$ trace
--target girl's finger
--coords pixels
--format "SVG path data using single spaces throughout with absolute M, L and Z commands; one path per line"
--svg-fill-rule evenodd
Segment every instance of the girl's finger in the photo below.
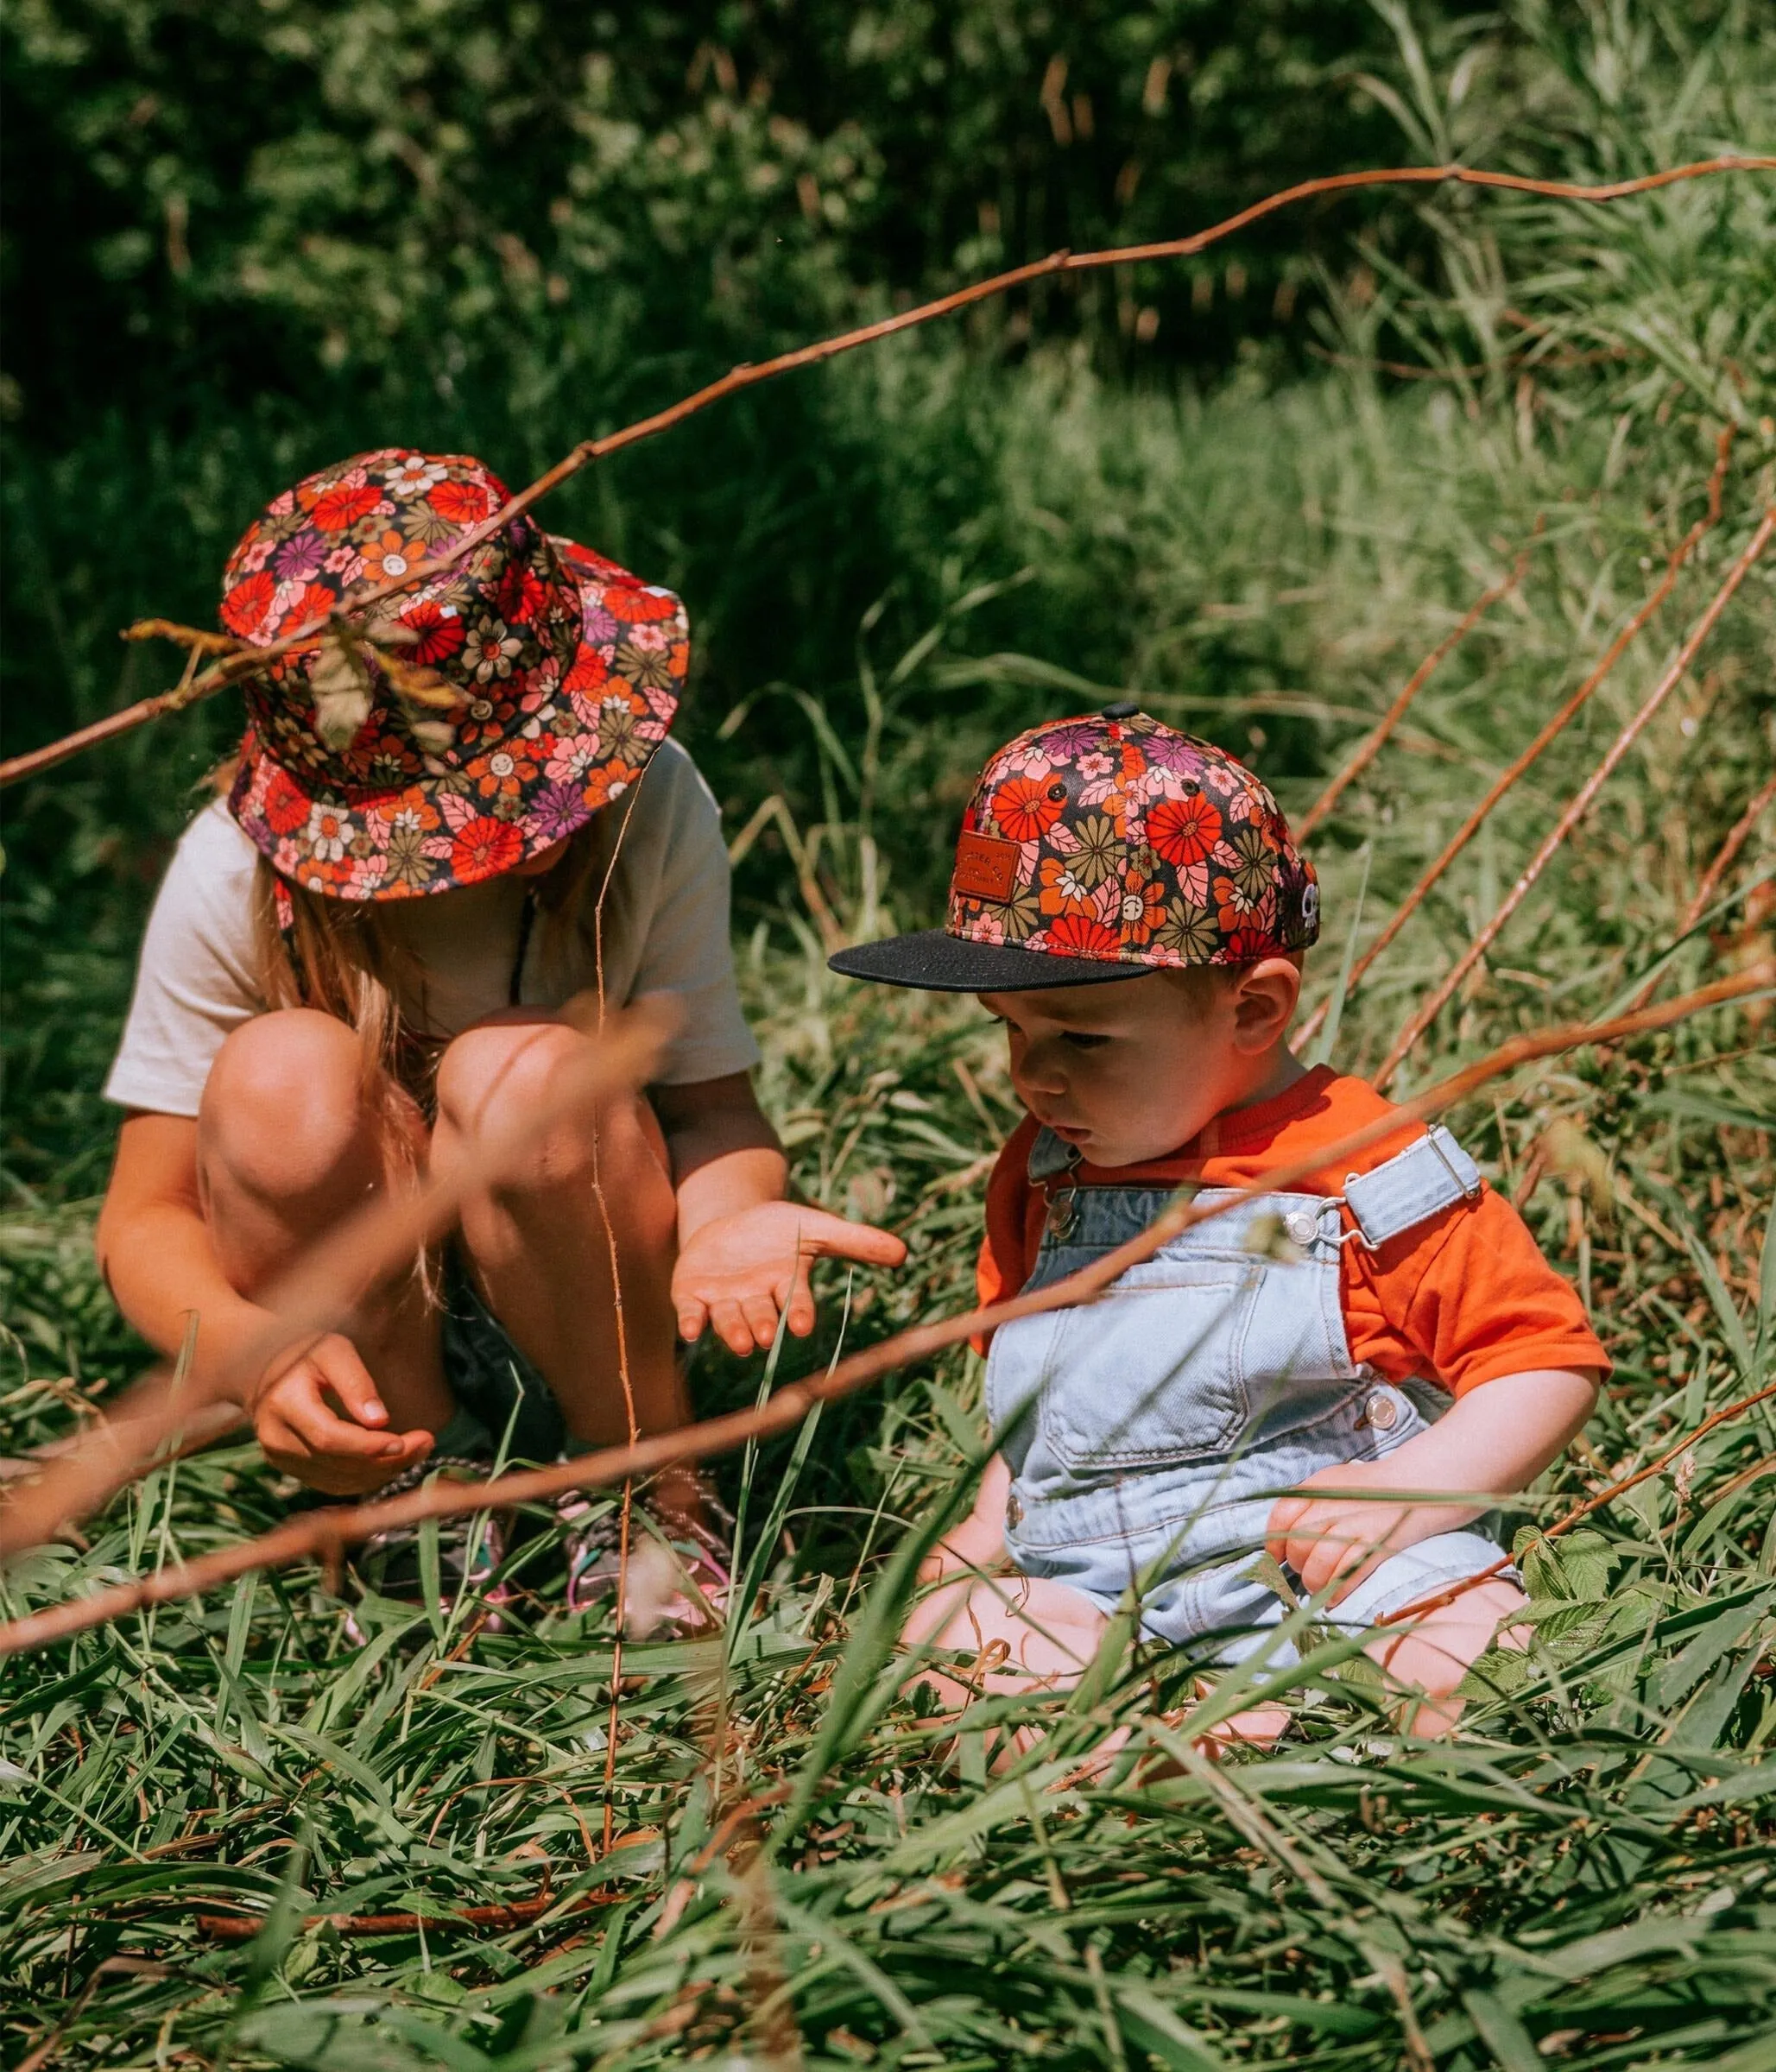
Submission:
M 321 1400 L 318 1386 L 313 1384 L 280 1393 L 279 1407 L 290 1431 L 315 1454 L 363 1458 L 398 1458 L 406 1449 L 401 1437 L 364 1428 L 337 1415 Z
M 775 1338 L 778 1323 L 778 1309 L 768 1294 L 755 1293 L 742 1298 L 742 1311 L 755 1345 L 761 1349 L 768 1349 Z
M 693 1342 L 701 1336 L 709 1320 L 709 1312 L 706 1305 L 699 1300 L 681 1298 L 677 1306 L 677 1327 L 680 1338 L 687 1342 Z
M 817 1313 L 806 1271 L 803 1268 L 798 1272 L 787 1291 L 779 1293 L 778 1299 L 786 1311 L 788 1330 L 796 1337 L 807 1337 L 814 1328 Z
M 737 1301 L 730 1298 L 715 1301 L 710 1305 L 709 1315 L 713 1329 L 730 1351 L 741 1355 L 748 1355 L 755 1349 L 755 1340 L 745 1322 Z
M 850 1222 L 822 1210 L 806 1210 L 800 1226 L 800 1249 L 804 1256 L 844 1257 L 862 1263 L 890 1267 L 901 1265 L 908 1254 L 904 1241 L 881 1228 Z
M 310 1362 L 352 1418 L 363 1425 L 386 1426 L 389 1415 L 360 1355 L 349 1340 L 334 1335 L 321 1341 L 309 1356 Z

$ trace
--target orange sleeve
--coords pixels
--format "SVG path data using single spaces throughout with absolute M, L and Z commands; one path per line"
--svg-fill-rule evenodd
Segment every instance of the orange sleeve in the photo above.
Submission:
M 1476 1202 L 1452 1208 L 1428 1226 L 1394 1241 L 1368 1260 L 1369 1302 L 1351 1306 L 1378 1310 L 1384 1327 L 1378 1339 L 1394 1338 L 1421 1374 L 1425 1367 L 1457 1396 L 1502 1375 L 1539 1368 L 1609 1370 L 1610 1361 L 1589 1323 L 1576 1289 L 1549 1265 L 1516 1210 L 1487 1185 Z M 1394 1365 L 1379 1343 L 1374 1362 L 1386 1373 Z M 1366 1356 L 1353 1342 L 1354 1357 Z
M 983 1307 L 1015 1292 L 1027 1279 L 1033 1260 L 1027 1234 L 1033 1191 L 1027 1177 L 1027 1162 L 1036 1125 L 1027 1118 L 1002 1147 L 989 1179 L 985 1207 L 985 1229 L 976 1263 L 977 1299 Z M 989 1334 L 971 1340 L 976 1351 L 985 1354 Z

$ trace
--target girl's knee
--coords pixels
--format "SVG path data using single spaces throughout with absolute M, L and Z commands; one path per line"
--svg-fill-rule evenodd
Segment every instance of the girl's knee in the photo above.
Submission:
M 528 1140 L 505 1180 L 508 1186 L 546 1188 L 585 1180 L 596 1166 L 604 1188 L 623 1194 L 652 1180 L 670 1185 L 664 1143 L 657 1120 L 644 1096 L 629 1092 L 591 1103 L 571 1102 L 571 1074 L 589 1059 L 590 1040 L 561 1023 L 500 1020 L 476 1026 L 454 1039 L 440 1059 L 436 1081 L 439 1124 L 446 1136 L 465 1139 L 508 1121 L 532 1121 L 552 1108 L 560 1111 Z
M 199 1165 L 212 1179 L 223 1176 L 257 1197 L 271 1197 L 307 1193 L 325 1185 L 366 1151 L 361 1051 L 357 1035 L 347 1025 L 321 1012 L 298 1008 L 265 1014 L 241 1025 L 227 1037 L 212 1064 L 201 1100 L 199 1119 Z

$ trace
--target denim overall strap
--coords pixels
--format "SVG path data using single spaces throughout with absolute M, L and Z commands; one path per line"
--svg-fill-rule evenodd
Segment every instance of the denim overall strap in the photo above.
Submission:
M 1348 1175 L 1343 1196 L 1362 1243 L 1372 1250 L 1462 1201 L 1477 1199 L 1482 1184 L 1477 1167 L 1445 1128 L 1433 1124 L 1426 1135 L 1366 1173 Z

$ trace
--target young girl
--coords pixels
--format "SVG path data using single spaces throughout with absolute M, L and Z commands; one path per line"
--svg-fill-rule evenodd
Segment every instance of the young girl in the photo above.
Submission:
M 891 983 L 974 992 L 1007 1027 L 1013 1083 L 1027 1111 L 990 1178 L 979 1279 L 983 1302 L 1061 1279 L 1141 1234 L 1184 1188 L 1223 1210 L 1123 1273 L 1096 1303 L 1015 1320 L 991 1339 L 986 1392 L 1000 1446 L 971 1517 L 942 1551 L 907 1641 L 967 1652 L 995 1691 L 1059 1688 L 1076 1681 L 1131 1589 L 1148 1637 L 1227 1662 L 1264 1647 L 1290 1596 L 1319 1597 L 1325 1621 L 1360 1633 L 1406 1614 L 1369 1646 L 1395 1683 L 1430 1701 L 1406 1709 L 1422 1728 L 1450 1723 L 1464 1671 L 1526 1601 L 1481 1520 L 1495 1493 L 1524 1488 L 1584 1424 L 1608 1362 L 1576 1296 L 1446 1131 L 1406 1121 L 1354 1154 L 1339 1142 L 1395 1112 L 1363 1082 L 1301 1065 L 1286 1044 L 1305 950 L 1318 936 L 1318 888 L 1266 787 L 1223 753 L 1120 705 L 1021 736 L 991 761 L 976 788 L 958 848 L 948 928 L 841 952 L 834 968 Z M 1272 1705 L 1235 1723 L 1250 1739 L 1274 1736 L 1283 1715 Z M 957 1702 L 970 1685 L 938 1678 Z
M 195 1314 L 199 1377 L 266 1326 L 255 1298 L 337 1220 L 422 1165 L 446 1171 L 501 1108 L 527 1109 L 586 1041 L 553 1011 L 587 989 L 613 1009 L 645 995 L 672 995 L 679 1020 L 654 1086 L 551 1131 L 519 1176 L 471 1197 L 443 1258 L 382 1289 L 351 1339 L 334 1335 L 243 1396 L 268 1459 L 322 1492 L 354 1494 L 417 1479 L 446 1456 L 484 1463 L 509 1428 L 515 1452 L 535 1458 L 623 1441 L 631 1417 L 615 1353 L 619 1289 L 634 1420 L 642 1435 L 677 1427 L 689 1414 L 673 1343 L 712 1328 L 736 1354 L 812 1328 L 807 1260 L 821 1254 L 894 1265 L 898 1239 L 786 1201 L 787 1164 L 748 1076 L 758 1056 L 736 999 L 729 943 L 729 874 L 714 799 L 669 733 L 688 666 L 687 622 L 677 597 L 519 517 L 444 572 L 274 661 L 247 685 L 248 730 L 226 793 L 191 824 L 159 892 L 108 1096 L 127 1110 L 97 1241 L 118 1305 L 153 1346 L 174 1352 Z M 386 449 L 327 468 L 277 497 L 236 547 L 224 577 L 223 622 L 243 640 L 265 645 L 439 553 L 508 499 L 477 460 Z M 575 1602 L 610 1587 L 609 1550 L 590 1539 L 570 1556 Z M 686 1481 L 660 1493 L 674 1527 L 698 1523 Z M 690 1581 L 720 1587 L 719 1556 L 705 1532 Z

